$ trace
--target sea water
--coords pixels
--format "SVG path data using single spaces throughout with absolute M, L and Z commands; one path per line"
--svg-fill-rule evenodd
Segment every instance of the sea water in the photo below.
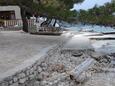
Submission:
M 75 25 L 70 25 L 72 26 L 65 28 L 73 31 L 87 30 L 93 30 L 95 32 L 104 32 L 102 33 L 111 32 L 115 32 L 115 27 L 104 26 L 94 25 L 86 25 L 79 24 Z

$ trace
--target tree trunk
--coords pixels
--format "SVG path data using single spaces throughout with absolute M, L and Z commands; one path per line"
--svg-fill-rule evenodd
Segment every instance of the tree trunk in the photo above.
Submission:
M 76 68 L 69 72 L 63 73 L 62 73 L 58 75 L 54 75 L 52 78 L 48 79 L 48 83 L 49 81 L 53 83 L 52 84 L 51 86 L 54 86 L 61 81 L 66 79 L 70 77 L 70 79 L 71 79 L 77 82 L 83 82 L 85 78 L 85 75 L 83 75 L 84 70 L 85 71 L 96 62 L 95 60 L 89 57 L 89 58 L 86 59 L 86 60 L 76 67 L 74 67 Z
M 24 32 L 28 32 L 28 22 L 26 18 L 26 12 L 24 8 L 22 6 L 21 9 L 21 13 L 23 25 L 23 30 Z
M 80 76 L 84 71 L 88 70 L 89 67 L 93 65 L 96 61 L 93 59 L 89 57 L 90 58 L 87 58 L 84 62 L 79 65 L 73 70 L 70 72 L 70 78 L 77 81 L 80 81 L 81 77 Z

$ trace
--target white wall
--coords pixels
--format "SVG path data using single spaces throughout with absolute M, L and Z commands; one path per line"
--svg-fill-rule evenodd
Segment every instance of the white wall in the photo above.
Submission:
M 15 11 L 15 15 L 16 19 L 21 19 L 21 11 L 19 6 L 0 6 L 0 11 Z

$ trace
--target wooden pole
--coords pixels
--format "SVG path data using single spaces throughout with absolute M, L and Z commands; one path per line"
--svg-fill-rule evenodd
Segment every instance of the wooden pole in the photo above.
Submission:
M 68 77 L 69 77 L 73 80 L 78 81 L 76 82 L 80 82 L 84 81 L 84 75 L 82 75 L 84 71 L 88 70 L 88 68 L 96 62 L 94 59 L 89 57 L 90 58 L 88 58 L 82 63 L 76 67 L 74 68 L 76 69 L 74 69 L 68 73 L 63 73 L 53 77 L 49 79 L 48 78 L 48 82 L 51 82 L 53 84 L 50 86 L 54 86 L 57 82 L 58 83 L 63 80 L 67 78 Z
M 88 57 L 90 58 L 88 58 L 82 63 L 76 67 L 75 66 L 75 70 L 74 68 L 70 73 L 70 78 L 79 82 L 81 80 L 80 77 L 81 79 L 80 75 L 85 71 L 88 70 L 89 67 L 93 65 L 96 61 L 92 58 Z

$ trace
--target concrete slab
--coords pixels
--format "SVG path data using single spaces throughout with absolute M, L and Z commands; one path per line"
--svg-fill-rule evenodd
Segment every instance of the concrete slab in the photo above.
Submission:
M 6 31 L 2 31 L 1 33 L 0 31 L 0 74 L 1 74 L 8 71 L 9 70 L 16 67 L 17 66 L 24 62 L 25 60 L 32 59 L 32 57 L 36 55 L 43 49 L 56 44 L 60 41 L 61 37 L 62 36 L 48 36 L 44 35 L 46 36 L 42 35 L 32 35 L 25 33 L 23 33 L 19 31 L 9 31 L 11 32 Z

